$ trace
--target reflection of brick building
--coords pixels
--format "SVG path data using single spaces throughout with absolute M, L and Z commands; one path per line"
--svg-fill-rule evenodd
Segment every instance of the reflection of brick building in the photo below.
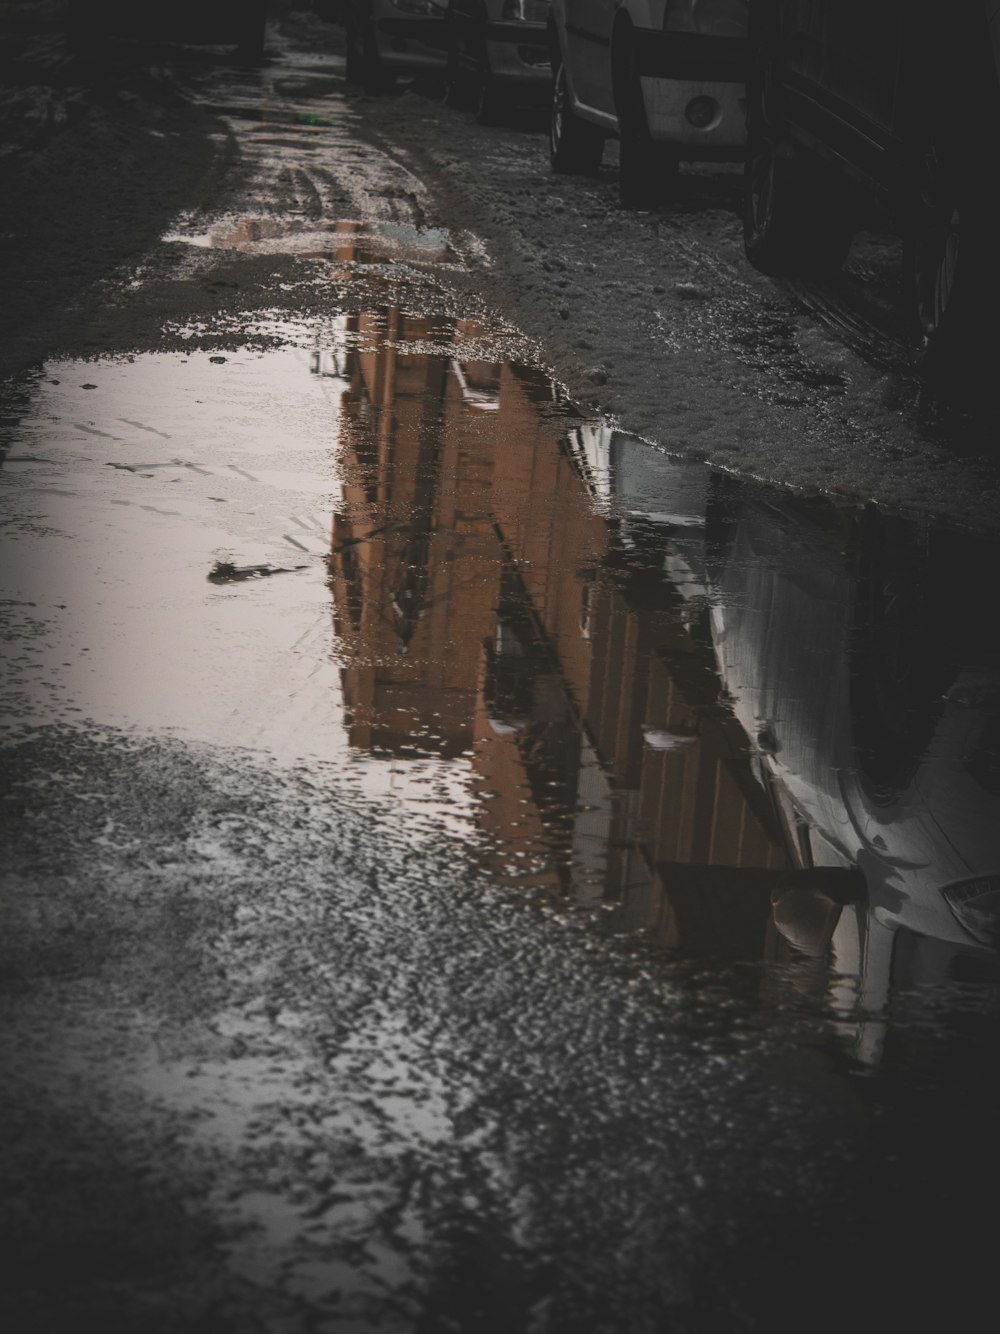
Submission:
M 484 647 L 474 764 L 483 798 L 479 820 L 499 848 L 494 870 L 521 883 L 568 889 L 571 868 L 566 848 L 576 801 L 582 737 L 575 698 L 589 668 L 589 647 L 580 633 L 580 599 L 575 584 L 567 590 L 565 571 L 592 567 L 607 542 L 606 524 L 594 512 L 578 469 L 566 449 L 567 419 L 553 409 L 551 386 L 545 376 L 506 366 L 501 370 L 492 475 L 491 498 L 503 565 L 497 586 L 496 614 Z
M 573 714 L 575 731 L 573 787 L 547 762 L 543 792 L 559 793 L 573 815 L 561 825 L 562 882 L 581 901 L 617 901 L 616 927 L 652 929 L 662 944 L 760 955 L 770 909 L 768 880 L 752 873 L 789 867 L 783 841 L 762 789 L 750 773 L 744 733 L 719 702 L 712 653 L 689 633 L 682 599 L 662 571 L 662 540 L 652 534 L 653 551 L 644 552 L 616 541 L 615 527 L 596 512 L 579 463 L 565 447 L 547 449 L 545 458 L 526 455 L 530 439 L 520 436 L 525 448 L 506 452 L 498 464 L 499 525 L 537 623 L 537 669 L 553 733 L 566 731 L 565 714 Z M 555 704 L 548 663 L 556 663 L 563 690 L 562 714 Z M 535 722 L 529 753 L 544 756 L 543 727 Z M 561 823 L 549 816 L 549 842 Z M 547 749 L 559 748 L 554 734 Z
M 769 914 L 769 878 L 729 872 L 775 871 L 789 866 L 784 844 L 764 792 L 751 774 L 744 732 L 718 700 L 718 686 L 709 652 L 695 641 L 684 624 L 678 598 L 665 580 L 648 589 L 602 583 L 593 597 L 592 626 L 595 659 L 587 718 L 603 761 L 613 779 L 619 828 L 610 842 L 608 879 L 617 889 L 621 904 L 619 926 L 651 928 L 665 945 L 753 954 L 762 953 Z
M 385 321 L 354 319 L 343 418 L 344 503 L 334 522 L 331 568 L 352 744 L 395 753 L 472 751 L 479 824 L 493 847 L 493 873 L 585 900 L 619 905 L 612 919 L 619 928 L 645 927 L 666 945 L 760 956 L 765 947 L 769 878 L 790 865 L 762 790 L 751 775 L 743 733 L 719 702 L 711 652 L 689 632 L 682 599 L 663 571 L 662 553 L 620 541 L 615 524 L 601 513 L 544 377 L 506 366 L 448 359 L 449 341 L 474 338 L 475 330 L 389 313 Z M 648 543 L 663 545 L 654 525 L 646 527 Z
M 490 626 L 495 603 L 496 543 L 484 497 L 489 461 L 481 456 L 474 420 L 463 408 L 444 355 L 399 350 L 404 341 L 439 342 L 451 333 L 450 323 L 407 317 L 392 309 L 383 328 L 375 318 L 354 317 L 347 332 L 357 344 L 347 357 L 350 386 L 343 405 L 342 464 L 345 477 L 341 512 L 334 516 L 330 570 L 339 632 L 344 648 L 343 681 L 352 745 L 390 751 L 414 745 L 454 755 L 470 746 L 478 667 L 476 648 Z

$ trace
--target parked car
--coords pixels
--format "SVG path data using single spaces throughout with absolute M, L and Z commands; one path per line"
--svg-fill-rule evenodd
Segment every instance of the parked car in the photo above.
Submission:
M 236 46 L 242 57 L 260 60 L 264 51 L 267 10 L 266 0 L 175 0 L 168 6 L 139 6 L 126 0 L 69 0 L 68 19 L 71 41 L 79 48 L 92 48 L 111 36 Z
M 448 60 L 447 76 L 449 100 L 458 105 L 468 102 L 475 107 L 479 121 L 492 122 L 513 106 L 534 103 L 544 105 L 550 97 L 551 73 L 546 28 L 551 0 L 449 0 L 446 13 Z
M 387 91 L 398 76 L 443 76 L 446 62 L 445 0 L 345 0 L 345 22 L 347 38 L 347 80 L 361 85 L 368 94 Z
M 668 197 L 681 160 L 741 160 L 745 143 L 744 75 L 746 52 L 747 0 L 553 0 L 549 28 L 553 89 L 550 135 L 550 162 L 556 172 L 593 172 L 598 168 L 608 136 L 620 140 L 620 195 L 627 207 L 647 207 Z
M 747 86 L 748 126 L 744 227 L 746 253 L 754 265 L 767 273 L 820 273 L 841 267 L 860 221 L 881 215 L 903 234 L 905 254 L 903 294 L 916 359 L 928 367 L 958 364 L 983 337 L 982 321 L 992 323 L 998 293 L 995 231 L 1000 135 L 1000 6 L 993 0 L 951 7 L 908 5 L 889 0 L 827 4 L 814 0 L 751 0 Z

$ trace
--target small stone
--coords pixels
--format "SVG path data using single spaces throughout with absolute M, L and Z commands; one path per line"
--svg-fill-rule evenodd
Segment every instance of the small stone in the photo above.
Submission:
M 209 358 L 210 362 L 214 364 L 222 364 L 226 363 L 227 359 L 225 356 L 219 355 L 214 355 Z
M 707 299 L 708 293 L 703 289 L 691 282 L 680 282 L 675 285 L 674 291 L 676 295 L 682 299 L 687 300 L 703 300 Z
M 601 367 L 595 367 L 588 372 L 588 378 L 592 384 L 605 384 L 608 379 L 607 371 Z

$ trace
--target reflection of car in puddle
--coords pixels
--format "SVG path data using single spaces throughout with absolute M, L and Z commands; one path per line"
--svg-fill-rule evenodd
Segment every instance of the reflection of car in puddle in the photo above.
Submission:
M 682 952 L 745 953 L 757 937 L 763 958 L 794 964 L 795 985 L 826 996 L 856 1027 L 855 1053 L 874 1059 L 881 1030 L 875 1017 L 899 990 L 996 978 L 1000 877 L 1000 656 L 997 630 L 968 586 L 968 573 L 996 561 L 988 544 L 818 502 L 808 505 L 673 463 L 606 426 L 589 424 L 573 432 L 582 466 L 617 533 L 604 566 L 621 570 L 611 599 L 600 578 L 582 586 L 582 627 L 591 639 L 606 640 L 627 609 L 637 611 L 643 582 L 648 606 L 644 651 L 659 656 L 663 675 L 641 686 L 644 752 L 629 780 L 614 757 L 617 741 L 592 693 L 584 721 L 595 738 L 605 780 L 606 828 L 620 841 L 622 820 L 613 810 L 631 784 L 640 810 L 650 810 L 657 785 L 656 819 L 637 832 L 649 870 L 645 889 L 636 863 L 621 883 L 619 921 L 637 920 L 628 903 L 646 898 L 659 941 Z M 672 593 L 684 601 L 672 614 L 685 636 L 663 633 Z M 671 829 L 685 800 L 687 830 L 670 853 Z M 617 657 L 621 692 L 630 688 L 628 658 Z
M 807 506 L 722 485 L 709 508 L 708 547 L 713 568 L 712 637 L 722 680 L 751 743 L 754 767 L 781 820 L 794 863 L 803 868 L 859 868 L 865 892 L 856 903 L 842 904 L 818 885 L 773 894 L 774 920 L 781 935 L 805 956 L 830 956 L 834 972 L 854 981 L 862 1010 L 878 1010 L 894 989 L 995 976 L 1000 910 L 1000 662 L 997 627 L 968 586 L 969 573 L 996 557 L 970 536 L 923 531 L 875 514 L 849 514 L 824 505 Z M 874 1037 L 871 1027 L 858 1035 L 863 1045 Z

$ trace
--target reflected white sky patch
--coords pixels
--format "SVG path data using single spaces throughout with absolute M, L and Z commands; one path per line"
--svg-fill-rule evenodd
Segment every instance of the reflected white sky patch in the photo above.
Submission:
M 28 416 L 14 431 L 1 479 L 12 520 L 0 538 L 8 607 L 3 716 L 9 730 L 61 720 L 170 731 L 270 755 L 287 764 L 310 757 L 348 761 L 359 789 L 407 810 L 416 843 L 448 823 L 469 833 L 468 764 L 430 756 L 416 764 L 391 764 L 349 747 L 344 722 L 338 649 L 327 572 L 331 515 L 342 487 L 337 455 L 341 395 L 337 325 L 325 346 L 268 352 L 174 353 L 104 361 L 51 363 Z M 261 566 L 275 573 L 219 584 L 206 577 L 219 560 L 241 568 Z

